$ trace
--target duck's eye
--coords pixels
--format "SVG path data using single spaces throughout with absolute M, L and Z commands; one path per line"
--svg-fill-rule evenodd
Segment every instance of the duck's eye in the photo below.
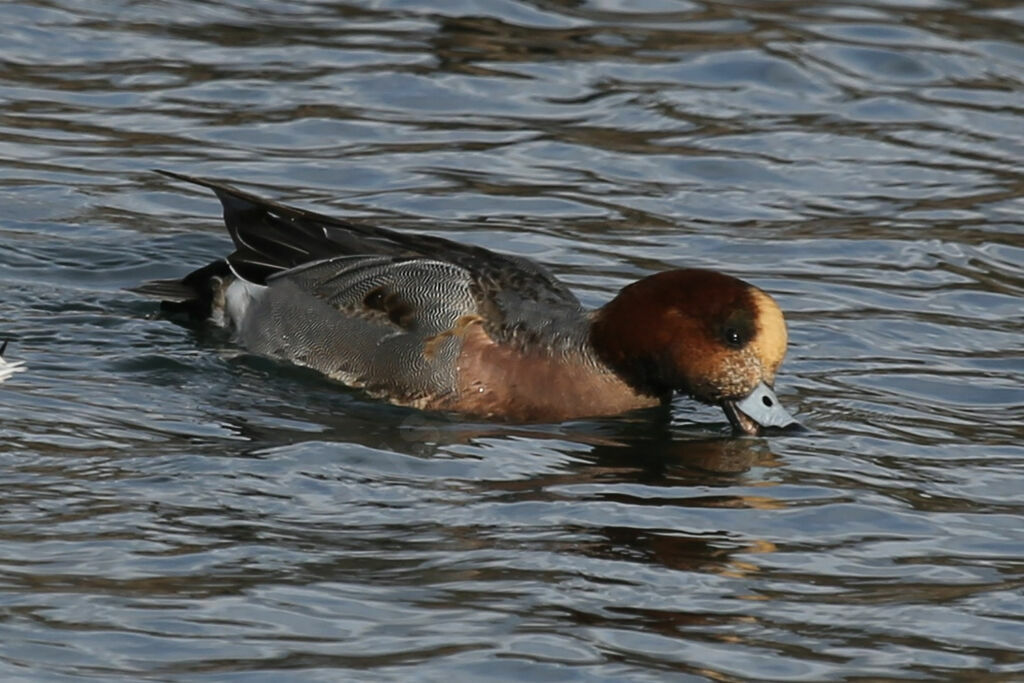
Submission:
M 729 327 L 724 330 L 724 339 L 727 345 L 733 348 L 741 348 L 743 345 L 743 338 L 740 332 L 737 328 Z

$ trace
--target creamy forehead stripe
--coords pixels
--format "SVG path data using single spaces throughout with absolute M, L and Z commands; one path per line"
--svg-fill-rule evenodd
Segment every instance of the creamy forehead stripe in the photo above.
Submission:
M 759 349 L 759 354 L 763 362 L 774 372 L 781 363 L 785 355 L 787 346 L 787 332 L 783 313 L 773 298 L 758 288 L 752 288 L 755 307 L 757 311 L 757 323 L 758 332 L 755 343 Z

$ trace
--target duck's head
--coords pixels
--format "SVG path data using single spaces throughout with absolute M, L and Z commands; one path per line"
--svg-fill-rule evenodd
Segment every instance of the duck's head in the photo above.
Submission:
M 688 269 L 663 272 L 646 278 L 624 288 L 617 297 L 595 313 L 590 338 L 596 353 L 638 391 L 664 397 L 677 390 L 703 402 L 721 406 L 735 430 L 748 434 L 760 434 L 765 427 L 785 427 L 797 422 L 783 407 L 771 389 L 787 348 L 787 331 L 782 311 L 770 295 L 753 285 L 715 271 Z

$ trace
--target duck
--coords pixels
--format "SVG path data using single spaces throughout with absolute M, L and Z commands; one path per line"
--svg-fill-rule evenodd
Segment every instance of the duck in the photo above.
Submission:
M 514 423 L 549 423 L 613 415 L 668 404 L 676 393 L 721 408 L 736 435 L 757 435 L 798 424 L 774 393 L 774 381 L 787 351 L 787 328 L 782 310 L 769 293 L 740 279 L 709 269 L 681 268 L 655 273 L 628 285 L 602 307 L 589 311 L 569 289 L 542 265 L 530 259 L 430 235 L 391 229 L 324 215 L 257 196 L 224 181 L 158 169 L 163 176 L 211 189 L 220 201 L 234 251 L 178 279 L 150 281 L 136 290 L 161 299 L 165 313 L 224 328 L 248 352 L 307 367 L 376 398 L 411 408 Z

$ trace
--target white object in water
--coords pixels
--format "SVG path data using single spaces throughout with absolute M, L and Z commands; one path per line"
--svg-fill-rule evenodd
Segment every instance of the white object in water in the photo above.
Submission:
M 3 354 L 6 349 L 8 341 L 4 341 L 0 346 L 0 382 L 4 381 L 16 372 L 24 371 L 25 369 L 24 362 L 20 361 L 9 362 L 3 359 Z

